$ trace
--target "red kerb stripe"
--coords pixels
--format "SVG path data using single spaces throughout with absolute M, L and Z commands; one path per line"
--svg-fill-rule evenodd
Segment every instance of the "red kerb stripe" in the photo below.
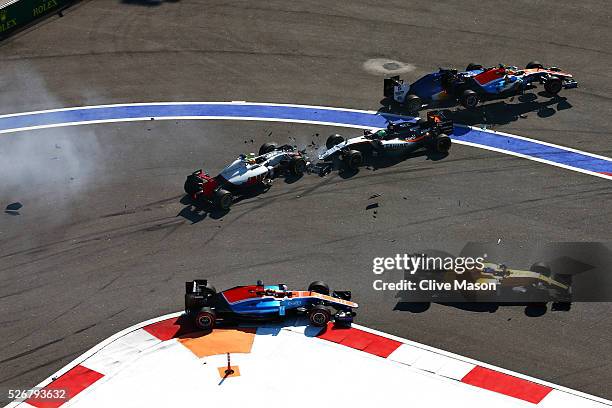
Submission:
M 465 383 L 492 391 L 500 393 L 536 404 L 540 402 L 553 388 L 545 386 L 526 380 L 483 367 L 476 366 L 460 380 Z
M 325 330 L 317 336 L 323 339 L 356 349 L 385 358 L 398 348 L 403 343 L 374 334 L 354 328 L 349 328 L 335 327 L 330 323 Z
M 103 374 L 80 365 L 77 365 L 42 389 L 41 396 L 29 398 L 26 402 L 31 405 L 38 408 L 57 408 L 103 377 Z M 53 392 L 49 392 L 57 389 L 58 399 L 46 398 L 48 396 L 52 396 Z
M 176 318 L 172 318 L 151 324 L 142 328 L 144 330 L 160 340 L 165 341 L 175 338 L 187 336 L 197 331 L 190 320 L 183 316 L 180 316 Z

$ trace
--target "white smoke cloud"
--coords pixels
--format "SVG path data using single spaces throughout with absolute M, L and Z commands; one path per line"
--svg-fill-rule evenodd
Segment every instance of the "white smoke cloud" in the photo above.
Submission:
M 68 201 L 70 197 L 83 191 L 93 182 L 96 172 L 100 172 L 103 167 L 102 153 L 95 129 L 90 127 L 78 126 L 37 130 L 13 133 L 0 134 L 0 193 L 4 207 L 13 201 L 19 201 L 22 196 L 31 197 L 34 190 L 43 194 L 50 194 L 50 198 L 61 197 L 63 202 Z M 24 98 L 19 100 L 10 99 L 0 92 L 0 105 L 4 112 L 17 112 L 23 110 L 24 103 L 30 100 L 32 94 L 36 94 L 36 107 L 32 109 L 61 107 L 65 105 L 48 89 L 43 75 L 35 67 L 24 61 L 11 71 L 15 74 L 13 86 L 22 87 Z

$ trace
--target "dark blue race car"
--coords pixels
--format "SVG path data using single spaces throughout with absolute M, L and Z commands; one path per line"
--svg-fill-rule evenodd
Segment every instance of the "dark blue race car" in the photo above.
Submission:
M 520 94 L 533 87 L 535 83 L 542 83 L 546 92 L 552 96 L 556 95 L 563 89 L 576 88 L 577 84 L 572 75 L 555 67 L 545 68 L 540 62 L 532 61 L 523 70 L 513 66 L 500 65 L 486 68 L 477 64 L 469 64 L 464 72 L 460 72 L 455 69 L 447 69 L 441 68 L 436 72 L 428 74 L 411 84 L 407 84 L 397 76 L 384 79 L 384 96 L 393 103 L 399 104 L 412 112 L 418 111 L 424 105 L 431 106 L 458 102 L 463 106 L 469 109 L 475 108 L 481 101 L 490 99 L 503 98 Z
M 332 320 L 337 324 L 350 324 L 356 314 L 353 309 L 358 308 L 357 304 L 351 301 L 351 291 L 334 291 L 330 293 L 329 285 L 320 281 L 311 282 L 307 290 L 297 291 L 288 290 L 285 284 L 265 285 L 259 280 L 255 285 L 238 286 L 218 293 L 206 280 L 194 280 L 186 283 L 185 304 L 185 311 L 199 329 L 206 330 L 212 330 L 217 324 L 226 322 L 235 323 L 246 320 L 278 320 L 290 315 L 303 314 L 307 315 L 311 324 L 318 327 L 326 326 Z

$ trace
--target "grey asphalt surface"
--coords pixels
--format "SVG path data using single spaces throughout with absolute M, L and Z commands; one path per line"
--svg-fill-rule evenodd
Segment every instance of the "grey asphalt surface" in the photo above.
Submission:
M 609 181 L 521 159 L 456 145 L 449 157 L 435 162 L 422 156 L 379 170 L 364 169 L 355 175 L 307 176 L 292 184 L 279 179 L 268 194 L 240 202 L 227 214 L 201 214 L 181 202 L 184 175 L 202 166 L 214 173 L 239 153 L 256 150 L 263 141 L 323 141 L 333 128 L 275 123 L 208 121 L 168 121 L 98 125 L 1 135 L 2 206 L 20 202 L 19 215 L 0 213 L 0 402 L 5 402 L 8 389 L 31 387 L 103 339 L 132 324 L 182 308 L 183 281 L 207 276 L 219 289 L 260 279 L 302 286 L 322 277 L 336 288 L 352 290 L 361 307 L 357 323 L 606 398 L 612 398 L 610 303 L 575 304 L 570 312 L 551 312 L 535 318 L 526 315 L 523 306 L 503 307 L 492 314 L 436 304 L 422 313 L 397 310 L 394 294 L 373 291 L 372 258 L 430 248 L 457 252 L 469 241 L 612 241 L 610 232 L 612 188 Z M 99 0 L 80 3 L 61 18 L 54 18 L 1 44 L 0 113 L 117 102 L 246 100 L 378 109 L 383 75 L 366 71 L 362 65 L 370 59 L 387 58 L 414 65 L 415 69 L 402 75 L 411 80 L 439 66 L 505 62 L 523 64 L 534 59 L 562 67 L 576 75 L 581 87 L 563 94 L 568 100 L 551 102 L 538 94 L 535 101 L 493 104 L 473 115 L 460 116 L 469 122 L 484 122 L 497 129 L 610 156 L 610 74 L 607 68 L 611 61 L 610 8 L 606 1 L 555 2 L 553 7 L 542 2 L 366 2 L 196 1 L 160 2 Z M 378 201 L 377 217 L 366 206 Z

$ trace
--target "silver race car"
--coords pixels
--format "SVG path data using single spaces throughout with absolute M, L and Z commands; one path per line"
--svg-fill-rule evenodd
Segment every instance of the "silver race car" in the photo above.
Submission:
M 305 153 L 289 145 L 278 146 L 273 143 L 266 143 L 261 146 L 258 156 L 253 153 L 240 155 L 231 163 L 221 171 L 219 175 L 212 177 L 201 169 L 194 172 L 187 177 L 184 186 L 185 192 L 195 201 L 201 200 L 208 203 L 221 210 L 228 210 L 237 196 L 267 191 L 271 185 L 274 178 L 287 173 L 296 177 L 302 176 L 310 164 Z

